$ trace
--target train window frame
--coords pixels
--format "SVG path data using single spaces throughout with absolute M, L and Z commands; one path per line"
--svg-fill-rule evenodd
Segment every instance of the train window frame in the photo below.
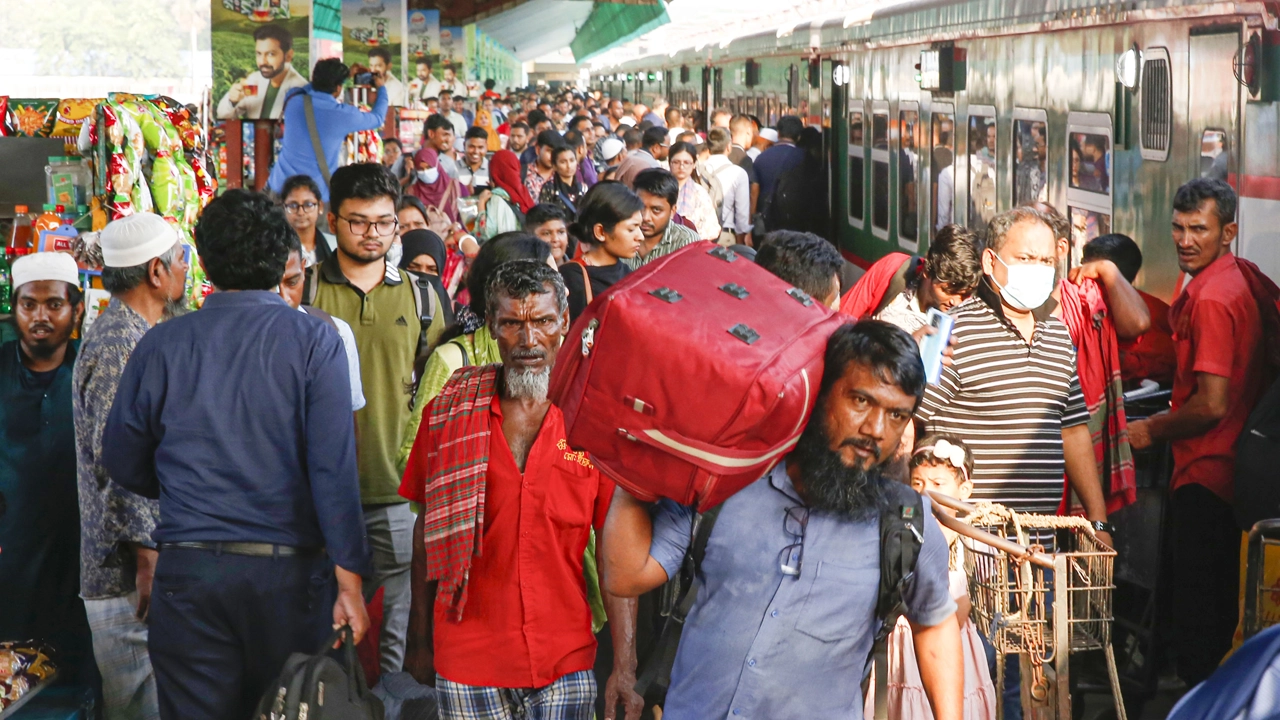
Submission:
M 876 100 L 872 102 L 871 119 L 871 180 L 869 193 L 871 217 L 870 226 L 873 236 L 888 241 L 889 231 L 893 216 L 890 202 L 892 183 L 890 172 L 891 162 L 892 133 L 889 126 L 890 114 L 889 101 Z M 875 167 L 878 162 L 884 164 L 886 178 L 885 195 L 886 209 L 885 223 L 883 227 L 876 225 L 875 220 L 876 189 L 875 178 Z M 874 135 L 875 119 L 877 115 L 885 116 L 886 140 L 884 148 L 876 148 Z
M 1111 115 L 1106 113 L 1071 112 L 1068 116 L 1066 133 L 1063 146 L 1066 159 L 1063 178 L 1067 197 L 1065 213 L 1071 229 L 1071 248 L 1068 261 L 1072 267 L 1080 263 L 1083 245 L 1088 241 L 1087 230 L 1090 214 L 1105 215 L 1106 225 L 1097 224 L 1096 236 L 1108 233 L 1114 229 L 1115 157 L 1114 131 Z M 1107 192 L 1099 192 L 1073 187 L 1071 180 L 1071 145 L 1073 136 L 1080 133 L 1105 136 L 1108 142 Z M 1085 233 L 1077 233 L 1077 215 L 1085 219 Z
M 905 129 L 905 113 L 914 113 L 915 119 L 912 131 L 916 161 L 910 181 L 915 194 L 915 230 L 915 239 L 903 235 L 904 223 L 904 206 L 902 190 L 905 183 L 901 175 L 901 162 L 890 162 L 896 172 L 891 173 L 891 178 L 896 177 L 897 182 L 891 185 L 897 190 L 896 227 L 895 234 L 899 247 L 916 253 L 920 246 L 920 176 L 923 162 L 920 151 L 920 132 L 922 119 L 919 102 L 911 100 L 899 100 L 898 105 L 898 120 L 895 133 L 893 124 L 890 130 L 890 142 L 895 152 L 895 157 L 900 161 L 907 150 L 903 146 L 903 133 Z
M 929 136 L 929 172 L 923 177 L 922 181 L 925 185 L 926 195 L 929 201 L 927 231 L 930 242 L 936 238 L 937 229 L 935 184 L 934 179 L 934 155 L 933 134 L 936 115 L 945 115 L 950 118 L 953 126 L 952 133 L 952 145 L 956 146 L 959 134 L 958 129 L 957 115 L 954 104 L 950 102 L 930 103 L 928 128 Z M 953 169 L 952 196 L 952 222 L 955 222 L 955 203 L 956 191 L 954 177 L 955 169 L 960 158 L 953 150 L 953 157 L 950 165 Z
M 1015 107 L 1012 113 L 1010 134 L 1011 142 L 1008 149 L 1010 161 L 1009 166 L 1011 174 L 1010 191 L 1011 207 L 1028 204 L 1026 200 L 1017 197 L 1018 172 L 1017 151 L 1019 144 L 1019 123 L 1032 123 L 1039 122 L 1044 124 L 1046 145 L 1046 154 L 1051 153 L 1052 145 L 1049 141 L 1049 128 L 1047 111 L 1040 109 Z M 1050 164 L 1050 158 L 1046 157 L 1043 162 L 1044 170 L 1044 197 L 1043 202 L 1047 203 L 1052 195 Z
M 1139 90 L 1139 145 L 1141 149 L 1141 157 L 1145 160 L 1164 162 L 1169 158 L 1174 128 L 1172 102 L 1173 95 L 1171 58 L 1168 49 L 1164 47 L 1152 47 L 1143 50 L 1143 62 L 1140 76 L 1142 80 Z M 1146 146 L 1149 113 L 1154 114 L 1154 110 L 1147 107 L 1153 98 L 1156 89 L 1150 86 L 1147 70 L 1149 64 L 1163 62 L 1163 87 L 1165 91 L 1162 106 L 1165 121 L 1164 148 Z
M 861 99 L 850 99 L 848 111 L 849 122 L 847 131 L 847 163 L 846 174 L 851 178 L 852 162 L 855 157 L 861 164 L 862 168 L 861 217 L 852 215 L 852 203 L 846 201 L 846 216 L 848 224 L 852 227 L 861 230 L 866 226 L 867 203 L 866 160 L 867 122 L 866 102 Z M 852 119 L 855 113 L 861 114 L 861 142 L 855 144 L 852 140 Z M 846 176 L 846 187 L 850 181 Z
M 996 147 L 993 154 L 995 162 L 993 181 L 996 185 L 995 198 L 996 206 L 992 215 L 999 213 L 998 196 L 998 189 L 1000 174 L 999 160 L 1000 156 L 999 129 L 999 117 L 995 105 L 969 104 L 964 115 L 965 139 L 966 146 L 965 161 L 966 189 L 964 209 L 965 217 L 964 227 L 977 232 L 985 232 L 986 223 L 977 228 L 973 227 L 974 220 L 971 216 L 973 208 L 973 170 L 970 148 L 973 140 L 970 136 L 972 129 L 972 122 L 975 117 L 993 121 L 996 125 Z

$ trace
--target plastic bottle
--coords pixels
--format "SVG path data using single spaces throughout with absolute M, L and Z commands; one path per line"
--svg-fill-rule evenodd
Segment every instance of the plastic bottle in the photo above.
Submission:
M 61 223 L 62 205 L 46 204 L 43 207 L 43 213 L 33 222 L 33 231 L 35 235 L 37 243 L 40 231 L 52 230 L 56 229 Z
M 11 314 L 12 310 L 11 301 L 12 289 L 11 274 L 9 264 L 4 256 L 0 256 L 0 315 L 6 315 Z
M 28 254 L 34 251 L 34 244 L 32 220 L 28 213 L 28 206 L 18 204 L 15 208 L 15 217 L 11 234 L 6 249 L 6 255 L 11 260 L 16 257 Z

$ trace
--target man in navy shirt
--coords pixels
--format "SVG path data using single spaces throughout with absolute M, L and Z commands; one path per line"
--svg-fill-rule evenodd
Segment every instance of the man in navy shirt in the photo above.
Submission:
M 804 127 L 799 117 L 787 115 L 779 119 L 777 126 L 778 142 L 760 154 L 754 162 L 754 168 L 759 184 L 760 211 L 763 212 L 778 180 L 787 171 L 797 166 L 804 160 L 805 151 L 795 145 Z
M 663 715 L 671 720 L 733 717 L 778 720 L 864 717 L 860 683 L 879 624 L 875 614 L 880 578 L 879 506 L 886 501 L 883 465 L 892 458 L 926 385 L 916 342 L 902 330 L 878 320 L 839 327 L 829 340 L 817 405 L 796 448 L 772 471 L 726 500 L 708 539 L 699 574 L 702 583 L 681 635 Z M 948 585 L 948 546 L 937 523 L 927 519 L 920 554 L 902 593 L 924 688 L 938 720 L 962 718 L 963 671 L 959 630 Z M 653 511 L 618 486 L 603 532 L 601 557 L 605 589 L 616 596 L 635 596 L 661 586 L 679 569 L 691 540 L 693 510 L 663 499 Z
M 350 624 L 358 642 L 369 625 L 361 593 L 368 552 L 359 491 L 346 352 L 336 331 L 321 319 L 296 312 L 272 291 L 283 274 L 293 234 L 281 209 L 262 194 L 233 189 L 208 205 L 194 231 L 201 262 L 215 289 L 200 311 L 160 324 L 143 335 L 125 368 L 104 433 L 102 461 L 112 479 L 126 489 L 160 501 L 160 520 L 152 538 L 160 549 L 150 613 L 149 651 L 154 664 L 161 717 L 217 720 L 248 716 L 291 652 L 315 652 L 335 625 Z

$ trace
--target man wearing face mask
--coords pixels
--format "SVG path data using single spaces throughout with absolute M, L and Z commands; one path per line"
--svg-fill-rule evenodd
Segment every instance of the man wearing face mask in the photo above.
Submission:
M 939 385 L 930 385 L 916 417 L 928 433 L 951 433 L 974 448 L 974 498 L 1000 503 L 1022 512 L 1054 514 L 1062 497 L 1064 471 L 1104 543 L 1112 543 L 1095 461 L 1071 338 L 1065 325 L 1053 316 L 1038 321 L 1032 311 L 1044 303 L 1055 286 L 1055 237 L 1048 217 L 1033 208 L 1018 207 L 992 219 L 981 260 L 983 275 L 974 297 L 957 307 L 951 338 L 953 365 L 944 367 Z

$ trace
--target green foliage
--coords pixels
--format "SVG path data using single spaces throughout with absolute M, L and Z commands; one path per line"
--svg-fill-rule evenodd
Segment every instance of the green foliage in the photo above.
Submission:
M 0 46 L 34 49 L 36 72 L 69 76 L 115 76 L 137 78 L 184 76 L 191 73 L 180 51 L 190 50 L 191 4 L 188 0 L 113 0 L 109 2 L 86 2 L 82 0 L 3 0 L 0 4 Z

